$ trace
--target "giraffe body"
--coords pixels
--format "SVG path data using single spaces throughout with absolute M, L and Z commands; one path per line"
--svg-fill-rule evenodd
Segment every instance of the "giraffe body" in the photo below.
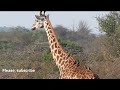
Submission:
M 83 67 L 83 68 L 78 65 L 77 64 L 73 56 L 68 54 L 62 47 L 59 43 L 57 39 L 56 35 L 54 31 L 48 16 L 43 15 L 37 16 L 39 15 L 35 15 L 37 19 L 33 25 L 32 28 L 32 30 L 35 30 L 39 28 L 44 28 L 46 32 L 47 35 L 50 48 L 53 58 L 53 59 L 58 67 L 59 68 L 60 76 L 59 78 L 62 79 L 97 79 L 99 78 L 98 75 L 96 75 L 93 71 L 88 68 Z

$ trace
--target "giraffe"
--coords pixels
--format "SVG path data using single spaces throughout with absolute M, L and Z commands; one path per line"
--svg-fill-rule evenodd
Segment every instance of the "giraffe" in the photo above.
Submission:
M 67 53 L 62 47 L 58 41 L 55 33 L 51 23 L 49 19 L 49 14 L 47 15 L 45 15 L 45 12 L 44 14 L 40 15 L 42 14 L 38 15 L 35 15 L 36 19 L 33 25 L 32 26 L 32 31 L 37 30 L 40 28 L 44 28 L 44 29 L 46 32 L 48 39 L 49 45 L 53 58 L 53 59 L 57 66 L 59 70 L 60 75 L 59 79 L 99 79 L 99 76 L 93 72 L 90 68 L 85 66 L 86 67 L 81 68 L 76 62 L 76 61 L 72 55 Z

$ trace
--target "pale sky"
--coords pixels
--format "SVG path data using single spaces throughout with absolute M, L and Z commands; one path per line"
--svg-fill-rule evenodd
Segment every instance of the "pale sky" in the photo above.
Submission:
M 76 28 L 79 22 L 79 21 L 83 20 L 81 21 L 85 21 L 92 30 L 92 32 L 97 33 L 98 33 L 98 29 L 95 29 L 98 27 L 98 23 L 95 18 L 97 16 L 102 16 L 110 12 L 108 11 L 49 11 L 45 13 L 48 14 L 49 14 L 50 20 L 53 26 L 53 27 L 57 25 L 61 25 L 66 27 L 68 28 L 72 28 L 73 22 Z M 31 28 L 32 25 L 35 19 L 35 14 L 38 14 L 39 16 L 39 11 L 0 11 L 0 27 L 7 26 L 5 27 L 18 26 L 23 26 L 27 28 Z

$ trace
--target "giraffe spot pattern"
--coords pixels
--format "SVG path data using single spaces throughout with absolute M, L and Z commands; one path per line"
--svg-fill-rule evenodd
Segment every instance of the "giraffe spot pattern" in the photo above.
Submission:
M 55 48 L 57 48 L 57 43 L 55 43 Z
M 61 65 L 61 66 L 64 65 L 65 61 L 62 60 Z
M 57 54 L 57 60 L 59 60 L 59 56 Z
M 58 49 L 58 54 L 61 54 L 61 50 Z
M 48 21 L 47 23 L 46 21 L 46 25 L 49 25 Z
M 50 25 L 49 27 L 48 25 L 48 29 L 51 29 Z
M 56 36 L 52 35 L 51 34 L 51 38 L 54 38 Z
M 52 39 L 51 42 L 52 43 L 53 43 Z
M 52 33 L 51 29 L 49 32 Z
M 61 57 L 58 63 L 60 64 L 62 60 Z
M 54 44 L 52 44 L 52 49 L 54 49 Z
M 60 57 L 64 56 L 63 55 L 63 53 L 61 53 Z
M 53 42 L 55 42 L 55 38 L 54 37 Z
M 57 48 L 55 51 L 56 55 L 57 53 Z

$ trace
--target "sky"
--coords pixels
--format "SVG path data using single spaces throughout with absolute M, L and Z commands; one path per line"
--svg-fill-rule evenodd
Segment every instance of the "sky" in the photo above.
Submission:
M 98 27 L 98 23 L 95 17 L 98 16 L 102 16 L 110 12 L 108 11 L 48 11 L 45 13 L 50 15 L 49 16 L 51 22 L 54 28 L 57 25 L 61 25 L 67 28 L 71 29 L 73 27 L 73 23 L 75 27 L 77 27 L 79 22 L 81 21 L 85 21 L 92 30 L 93 33 L 98 34 L 99 32 Z M 35 15 L 39 15 L 39 11 L 0 11 L 0 27 L 6 26 L 7 27 L 12 27 L 21 26 L 31 29 L 33 22 L 34 24 L 35 19 Z

